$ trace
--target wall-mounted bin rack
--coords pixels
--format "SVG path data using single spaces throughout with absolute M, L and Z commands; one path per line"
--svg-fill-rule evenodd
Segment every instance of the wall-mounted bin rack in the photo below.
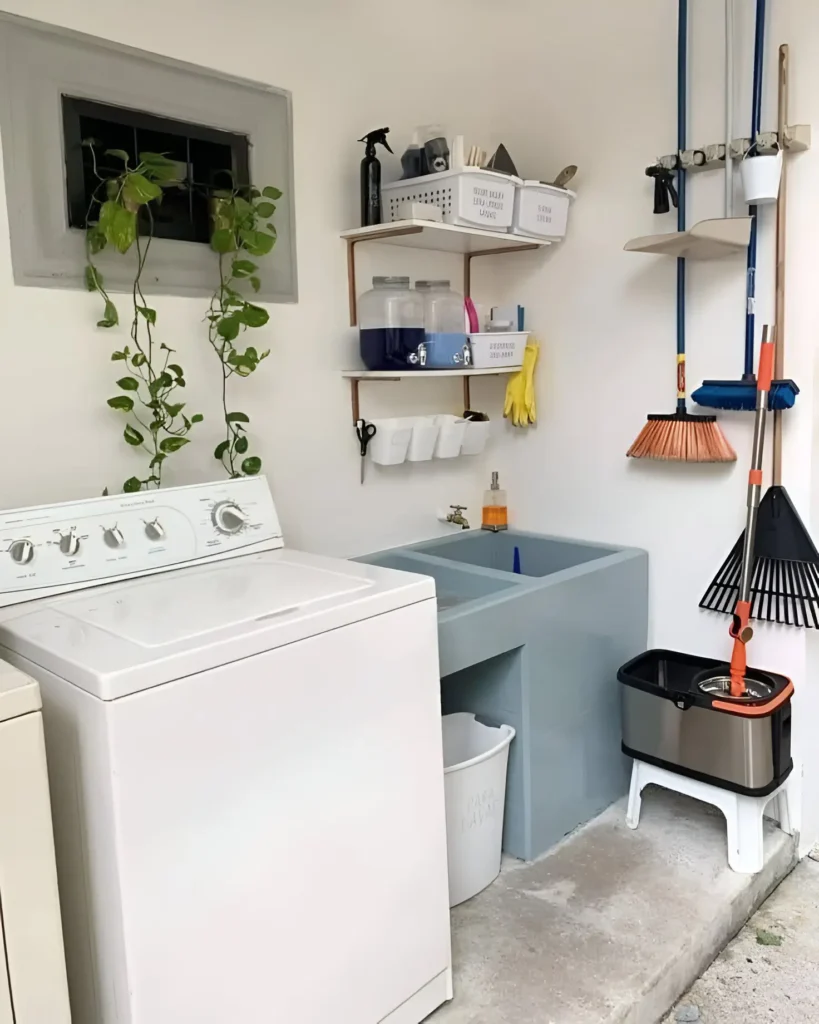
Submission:
M 350 230 L 340 236 L 347 242 L 348 279 L 350 314 L 350 326 L 357 326 L 357 298 L 355 248 L 359 242 L 372 242 L 460 254 L 464 255 L 464 295 L 469 297 L 471 288 L 471 260 L 475 257 L 539 249 L 551 244 L 551 242 L 530 237 L 420 220 L 406 220 Z M 443 371 L 449 373 L 458 371 Z
M 354 423 L 360 419 L 359 385 L 361 381 L 384 381 L 421 380 L 431 378 L 461 378 L 463 382 L 464 409 L 471 409 L 470 382 L 472 377 L 509 375 L 517 373 L 521 370 L 520 366 L 503 367 L 439 370 L 418 370 L 405 372 L 356 370 L 342 371 L 342 376 L 350 381 L 351 391 L 352 418 Z

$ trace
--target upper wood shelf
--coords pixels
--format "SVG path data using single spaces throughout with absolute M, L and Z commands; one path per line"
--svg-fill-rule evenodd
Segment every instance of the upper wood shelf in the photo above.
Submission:
M 633 239 L 625 244 L 625 251 L 664 255 L 702 261 L 719 259 L 735 255 L 747 249 L 750 239 L 752 218 L 747 217 L 705 220 L 700 222 L 687 231 L 645 236 Z
M 463 254 L 475 254 L 536 249 L 551 245 L 549 241 L 523 236 L 421 220 L 404 220 L 375 226 L 359 228 L 344 232 L 341 237 L 349 242 L 367 241 Z

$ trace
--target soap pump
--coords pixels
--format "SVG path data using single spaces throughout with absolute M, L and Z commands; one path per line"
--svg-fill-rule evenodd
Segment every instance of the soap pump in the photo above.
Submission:
M 369 133 L 357 141 L 366 143 L 365 156 L 361 163 L 360 177 L 361 199 L 361 226 L 371 226 L 380 224 L 382 220 L 381 177 L 381 165 L 376 155 L 376 145 L 381 143 L 391 154 L 392 151 L 387 140 L 388 128 L 382 128 Z
M 482 529 L 497 532 L 508 529 L 508 520 L 507 497 L 505 490 L 500 489 L 498 472 L 492 472 L 490 489 L 484 492 L 484 497 L 482 513 Z

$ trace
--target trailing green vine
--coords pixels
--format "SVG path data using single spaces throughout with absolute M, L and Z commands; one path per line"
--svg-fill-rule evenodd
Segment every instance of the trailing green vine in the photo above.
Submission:
M 106 150 L 105 154 L 123 162 L 123 169 L 110 178 L 100 174 L 93 141 L 86 141 L 91 153 L 93 171 L 99 183 L 93 194 L 86 219 L 86 245 L 87 261 L 85 279 L 88 290 L 99 293 L 104 303 L 103 317 L 96 324 L 108 330 L 119 323 L 118 310 L 105 287 L 103 276 L 93 260 L 108 244 L 124 255 L 133 247 L 136 255 L 136 265 L 131 292 L 132 308 L 130 335 L 132 344 L 113 352 L 111 360 L 123 363 L 127 372 L 115 382 L 122 393 L 108 399 L 107 406 L 126 415 L 123 437 L 128 446 L 144 449 L 149 459 L 145 476 L 132 476 L 123 483 L 125 493 L 161 486 L 164 460 L 190 442 L 187 436 L 193 424 L 203 421 L 199 412 L 189 418 L 184 414 L 185 403 L 176 401 L 176 391 L 186 386 L 183 368 L 179 363 L 170 361 L 175 351 L 163 342 L 157 344 L 155 337 L 157 313 L 147 302 L 142 287 L 142 280 L 154 233 L 153 205 L 162 201 L 163 188 L 178 184 L 177 165 L 162 154 L 142 152 L 136 167 L 130 168 L 128 154 L 121 150 Z
M 242 411 L 229 411 L 228 382 L 232 376 L 248 377 L 269 354 L 269 349 L 259 353 L 254 346 L 240 347 L 235 344 L 242 332 L 266 325 L 269 318 L 266 310 L 248 301 L 239 289 L 245 281 L 257 293 L 261 285 L 257 264 L 250 257 L 257 258 L 269 254 L 276 241 L 276 228 L 270 220 L 276 209 L 274 201 L 283 194 L 277 189 L 269 185 L 263 189 L 238 189 L 217 192 L 212 199 L 213 230 L 210 244 L 218 256 L 219 282 L 211 299 L 207 316 L 209 342 L 221 362 L 221 397 L 226 435 L 215 448 L 214 455 L 230 477 L 260 473 L 262 462 L 260 456 L 248 454 L 249 441 L 246 433 L 250 418 Z

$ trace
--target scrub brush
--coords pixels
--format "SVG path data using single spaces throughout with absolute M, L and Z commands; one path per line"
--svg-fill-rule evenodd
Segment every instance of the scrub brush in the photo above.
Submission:
M 515 427 L 524 427 L 536 424 L 536 403 L 534 385 L 534 374 L 539 355 L 540 345 L 534 338 L 526 344 L 521 370 L 510 379 L 507 387 L 504 410 L 504 417 L 510 420 Z

